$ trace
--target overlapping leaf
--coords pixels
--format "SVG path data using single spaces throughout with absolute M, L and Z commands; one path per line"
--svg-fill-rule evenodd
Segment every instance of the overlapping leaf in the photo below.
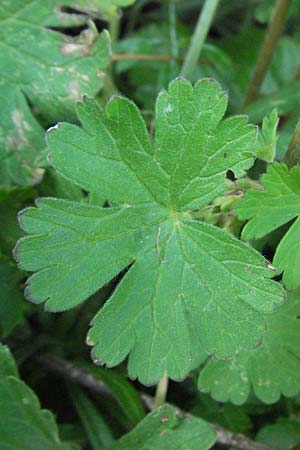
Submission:
M 91 99 L 86 99 L 77 107 L 82 128 L 65 123 L 49 133 L 50 163 L 63 175 L 90 192 L 99 193 L 110 202 L 107 208 L 55 199 L 41 199 L 35 208 L 28 208 L 20 217 L 23 228 L 30 236 L 20 240 L 15 253 L 24 269 L 37 272 L 29 279 L 26 296 L 37 304 L 46 301 L 46 309 L 54 311 L 65 310 L 81 302 L 123 270 L 128 269 L 112 296 L 93 321 L 87 342 L 94 346 L 93 355 L 96 362 L 113 366 L 119 363 L 129 354 L 129 374 L 145 383 L 154 383 L 166 372 L 172 379 L 181 379 L 209 353 L 222 357 L 232 357 L 238 350 L 255 348 L 261 340 L 265 330 L 265 320 L 262 313 L 273 311 L 283 298 L 282 288 L 270 279 L 272 273 L 262 256 L 227 233 L 209 224 L 193 220 L 193 211 L 207 204 L 227 188 L 226 172 L 229 168 L 239 177 L 253 162 L 252 150 L 256 132 L 242 116 L 222 120 L 228 100 L 216 82 L 203 79 L 193 87 L 189 82 L 178 78 L 158 96 L 156 108 L 156 127 L 154 145 L 150 141 L 145 125 L 136 106 L 124 98 L 113 98 L 103 112 Z
M 172 450 L 175 448 L 179 450 L 208 450 L 214 445 L 216 437 L 215 433 L 206 422 L 198 418 L 193 417 L 182 419 L 178 419 L 173 408 L 168 405 L 164 405 L 151 413 L 144 419 L 130 432 L 121 438 L 117 443 L 112 446 L 111 450 L 158 450 L 156 449 Z
M 206 364 L 200 374 L 199 383 L 199 389 L 203 392 L 210 393 L 214 399 L 224 402 L 229 401 L 236 404 L 242 404 L 247 400 L 252 386 L 257 397 L 265 403 L 275 403 L 279 399 L 281 394 L 288 396 L 295 396 L 300 390 L 300 381 L 299 377 L 300 365 L 300 295 L 296 294 L 290 294 L 288 300 L 275 314 L 267 316 L 268 330 L 261 347 L 255 350 L 246 352 L 242 351 L 232 359 L 222 361 L 212 357 Z
M 7 347 L 0 345 L 0 396 L 1 400 L 0 405 L 0 444 L 1 450 L 21 450 L 25 449 L 30 450 L 44 449 L 51 450 L 71 450 L 71 446 L 65 444 L 59 439 L 57 427 L 54 418 L 50 412 L 46 410 L 42 410 L 37 398 L 31 389 L 19 379 L 17 369 L 14 361 Z
M 74 119 L 74 101 L 79 99 L 83 93 L 94 94 L 102 87 L 98 72 L 106 66 L 108 59 L 108 40 L 106 34 L 99 36 L 92 26 L 75 39 L 46 27 L 64 25 L 65 16 L 58 8 L 63 2 L 56 1 L 10 0 L 0 4 L 0 42 L 1 48 L 0 67 L 2 78 L 0 85 L 1 110 L 0 117 L 0 184 L 6 186 L 12 184 L 28 185 L 40 180 L 42 172 L 35 164 L 36 155 L 44 148 L 44 134 L 43 129 L 32 114 L 26 99 L 34 105 L 38 112 L 49 122 L 65 119 Z
M 274 257 L 273 263 L 279 273 L 283 272 L 283 281 L 288 289 L 297 289 L 300 285 L 300 249 L 299 245 L 300 231 L 300 168 L 297 166 L 289 170 L 285 164 L 275 163 L 268 167 L 267 173 L 262 178 L 262 184 L 265 189 L 264 191 L 254 190 L 249 191 L 244 198 L 236 203 L 235 210 L 239 218 L 243 220 L 248 219 L 249 221 L 243 229 L 242 237 L 247 240 L 253 238 L 259 238 L 269 233 L 284 224 L 294 219 L 296 219 L 277 247 Z

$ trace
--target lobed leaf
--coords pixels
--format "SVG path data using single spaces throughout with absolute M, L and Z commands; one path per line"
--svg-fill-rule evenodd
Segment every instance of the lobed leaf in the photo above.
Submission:
M 232 357 L 238 350 L 255 348 L 260 343 L 265 331 L 265 319 L 262 313 L 274 311 L 284 297 L 282 288 L 271 280 L 272 272 L 262 256 L 224 231 L 193 219 L 193 210 L 205 205 L 226 190 L 228 169 L 240 177 L 253 161 L 252 149 L 257 130 L 247 124 L 244 116 L 221 120 L 226 108 L 226 98 L 218 84 L 210 80 L 201 80 L 193 86 L 181 78 L 171 83 L 167 92 L 162 92 L 157 99 L 155 140 L 152 145 L 139 111 L 133 103 L 123 98 L 113 98 L 103 111 L 92 99 L 85 99 L 77 108 L 82 127 L 64 123 L 49 133 L 50 161 L 58 172 L 86 190 L 101 194 L 108 202 L 108 208 L 56 199 L 41 199 L 35 208 L 29 208 L 20 214 L 21 223 L 28 236 L 20 240 L 15 252 L 22 268 L 36 272 L 28 281 L 26 296 L 37 304 L 46 301 L 46 309 L 54 311 L 64 310 L 81 302 L 125 269 L 125 274 L 111 297 L 93 320 L 87 343 L 94 345 L 93 356 L 95 362 L 113 367 L 129 355 L 129 375 L 147 384 L 157 382 L 166 370 L 171 379 L 181 379 L 209 353 L 222 358 Z
M 282 394 L 289 397 L 295 396 L 300 390 L 299 372 L 300 368 L 300 324 L 299 320 L 300 312 L 300 302 L 299 293 L 289 294 L 288 301 L 274 314 L 267 316 L 268 330 L 261 347 L 248 352 L 242 351 L 230 360 L 225 361 L 217 360 L 214 356 L 209 360 L 201 371 L 198 384 L 199 389 L 203 392 L 208 393 L 216 400 L 224 402 L 230 401 L 237 405 L 246 402 L 252 387 L 257 397 L 265 403 L 269 404 L 277 402 Z
M 216 434 L 209 426 L 206 422 L 198 418 L 192 417 L 181 419 L 177 419 L 174 409 L 168 405 L 164 405 L 149 414 L 130 432 L 121 438 L 117 443 L 112 446 L 111 450 L 156 450 L 160 448 L 167 450 L 177 449 L 182 450 L 186 449 L 188 444 L 189 450 L 208 450 L 213 446 L 216 438 Z
M 109 58 L 109 41 L 105 32 L 99 35 L 92 25 L 79 36 L 74 38 L 48 28 L 52 26 L 61 26 L 66 25 L 59 9 L 66 2 L 54 0 L 40 1 L 29 0 L 21 1 L 10 0 L 0 4 L 0 41 L 1 47 L 0 68 L 2 76 L 0 87 L 1 110 L 0 115 L 0 156 L 1 168 L 0 173 L 1 185 L 8 186 L 12 184 L 27 185 L 39 182 L 43 172 L 37 166 L 35 160 L 40 151 L 45 147 L 43 129 L 31 112 L 28 101 L 37 109 L 39 114 L 49 123 L 62 119 L 74 120 L 74 102 L 82 97 L 82 93 L 96 94 L 102 85 L 98 72 L 105 67 Z
M 241 220 L 249 219 L 242 232 L 242 237 L 247 240 L 254 238 L 259 238 L 267 234 L 294 219 L 296 219 L 291 226 L 277 247 L 274 257 L 273 262 L 278 274 L 283 273 L 283 281 L 288 289 L 297 289 L 300 285 L 300 248 L 298 244 L 300 233 L 299 215 L 300 213 L 300 168 L 296 166 L 289 170 L 285 164 L 273 163 L 268 169 L 266 174 L 262 176 L 261 182 L 265 190 L 261 191 L 256 190 L 248 191 L 244 198 L 235 203 L 235 211 Z M 289 257 L 292 253 L 294 258 Z

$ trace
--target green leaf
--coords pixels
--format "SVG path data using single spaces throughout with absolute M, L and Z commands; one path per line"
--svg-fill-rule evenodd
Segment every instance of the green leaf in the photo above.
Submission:
M 164 405 L 147 415 L 145 419 L 130 432 L 121 438 L 116 444 L 112 446 L 111 450 L 156 450 L 159 448 L 166 450 L 172 450 L 175 448 L 178 450 L 183 450 L 187 449 L 187 444 L 189 450 L 205 450 L 211 448 L 215 442 L 216 436 L 215 432 L 211 429 L 207 423 L 199 418 L 191 417 L 183 419 L 178 419 L 173 408 L 168 405 Z
M 145 415 L 144 410 L 139 395 L 132 385 L 125 377 L 114 371 L 92 365 L 85 363 L 80 363 L 80 365 L 87 369 L 95 377 L 102 381 L 112 392 L 116 400 L 125 414 L 133 425 L 134 425 L 141 421 Z
M 286 450 L 295 449 L 299 447 L 300 441 L 300 424 L 298 421 L 285 418 L 281 418 L 274 424 L 268 425 L 262 428 L 257 435 L 256 438 L 257 441 L 270 446 L 279 450 Z
M 230 401 L 238 405 L 244 403 L 248 398 L 251 386 L 259 399 L 268 404 L 277 402 L 282 394 L 289 397 L 294 396 L 300 391 L 299 373 L 300 369 L 300 324 L 299 320 L 300 312 L 300 298 L 299 293 L 289 295 L 288 301 L 274 314 L 267 316 L 268 331 L 260 348 L 252 351 L 242 351 L 230 360 L 219 360 L 213 357 L 207 362 L 200 374 L 198 386 L 202 392 L 209 393 L 216 400 L 224 402 Z
M 246 108 L 244 112 L 249 116 L 250 120 L 255 122 L 259 122 L 275 108 L 276 108 L 280 116 L 284 116 L 290 114 L 291 112 L 295 112 L 299 115 L 300 92 L 300 81 L 292 81 L 287 85 L 281 88 L 279 91 L 262 97 L 252 103 Z
M 257 157 L 267 162 L 271 162 L 274 160 L 276 152 L 277 128 L 279 121 L 278 115 L 276 109 L 274 109 L 269 116 L 264 117 L 262 124 L 262 128 L 259 133 L 257 142 L 256 147 L 256 151 Z
M 238 433 L 244 433 L 251 429 L 251 422 L 248 416 L 242 407 L 237 406 L 230 403 L 219 403 L 213 400 L 209 395 L 201 394 L 198 398 L 196 405 L 192 408 L 191 413 L 200 417 L 208 421 L 209 422 L 217 424 L 228 430 Z
M 0 67 L 2 78 L 0 85 L 1 112 L 0 117 L 0 184 L 7 186 L 13 184 L 28 185 L 39 181 L 43 172 L 35 165 L 37 154 L 44 149 L 44 131 L 32 114 L 27 102 L 27 98 L 48 123 L 55 122 L 59 119 L 75 120 L 74 102 L 82 97 L 83 92 L 94 96 L 101 87 L 99 71 L 105 67 L 109 59 L 108 40 L 106 33 L 98 35 L 95 27 L 91 25 L 81 35 L 72 38 L 47 27 L 58 26 L 57 22 L 59 15 L 56 9 L 64 1 L 41 1 L 25 0 L 10 0 L 0 5 L 0 22 L 1 26 L 0 37 L 1 48 Z
M 93 450 L 99 450 L 110 447 L 113 443 L 114 439 L 110 430 L 108 426 L 103 418 L 100 413 L 92 402 L 84 392 L 80 389 L 72 385 L 69 389 L 73 403 L 81 420 Z
M 18 211 L 26 206 L 28 206 L 32 203 L 36 193 L 34 189 L 30 187 L 22 188 L 15 187 L 10 189 L 0 188 L 0 216 L 1 220 L 0 235 L 0 247 L 5 255 L 10 256 L 17 240 L 24 234 L 20 228 L 16 219 Z
M 106 208 L 54 199 L 43 199 L 37 202 L 37 208 L 28 208 L 20 217 L 23 228 L 30 235 L 20 240 L 15 253 L 24 269 L 37 272 L 28 281 L 26 297 L 37 303 L 46 302 L 46 309 L 53 311 L 65 310 L 81 302 L 125 269 L 126 273 L 109 300 L 94 318 L 88 340 L 94 346 L 93 356 L 96 363 L 116 366 L 129 355 L 129 375 L 147 384 L 157 382 L 166 370 L 171 379 L 181 379 L 209 353 L 222 357 L 232 357 L 238 350 L 255 348 L 262 339 L 265 329 L 265 320 L 262 313 L 274 311 L 284 296 L 281 286 L 270 279 L 272 273 L 263 257 L 228 233 L 209 224 L 192 219 L 192 211 L 206 205 L 225 191 L 228 184 L 226 176 L 228 168 L 240 177 L 253 163 L 252 150 L 257 132 L 240 116 L 222 120 L 228 100 L 217 83 L 210 80 L 199 81 L 194 87 L 184 79 L 176 79 L 157 99 L 155 141 L 152 145 L 140 113 L 134 104 L 124 98 L 114 97 L 103 112 L 92 99 L 86 99 L 77 107 L 82 128 L 64 123 L 49 134 L 50 163 L 64 176 L 88 191 L 101 193 L 111 204 Z
M 18 270 L 13 260 L 4 256 L 0 254 L 0 284 L 1 288 L 0 305 L 0 334 L 5 337 L 10 334 L 13 329 L 22 319 L 23 307 L 23 297 L 21 289 L 19 285 L 20 281 L 25 275 L 22 271 Z
M 0 444 L 1 450 L 35 450 L 39 449 L 56 450 L 71 450 L 71 446 L 62 443 L 59 438 L 56 424 L 53 416 L 49 411 L 41 409 L 38 399 L 30 388 L 18 378 L 17 368 L 13 359 L 7 347 L 0 345 L 0 415 L 1 419 L 0 424 Z
M 300 221 L 299 217 L 300 211 L 300 168 L 296 166 L 289 170 L 285 164 L 273 163 L 268 169 L 266 174 L 262 176 L 261 181 L 265 191 L 255 190 L 248 191 L 244 198 L 236 202 L 234 210 L 241 220 L 249 219 L 242 232 L 242 237 L 247 240 L 254 238 L 259 238 L 267 234 L 293 219 L 296 219 L 283 238 L 277 248 L 274 256 L 273 263 L 276 268 L 279 275 L 283 271 L 283 281 L 288 289 L 297 289 L 300 285 L 300 280 L 299 276 L 300 268 L 300 249 L 297 244 L 300 234 Z M 289 257 L 293 253 L 293 258 Z
M 295 39 L 289 36 L 284 36 L 279 41 L 274 52 L 272 59 L 260 90 L 260 97 L 248 106 L 244 111 L 252 121 L 259 122 L 276 108 L 279 115 L 283 115 L 295 111 L 299 112 L 299 88 L 298 75 L 298 70 L 300 62 L 300 49 L 299 42 Z M 242 103 L 254 69 L 262 43 L 265 31 L 260 28 L 251 28 L 234 35 L 231 35 L 223 40 L 221 45 L 233 61 L 232 67 L 236 73 L 230 88 L 232 95 L 232 103 L 235 109 L 241 108 Z

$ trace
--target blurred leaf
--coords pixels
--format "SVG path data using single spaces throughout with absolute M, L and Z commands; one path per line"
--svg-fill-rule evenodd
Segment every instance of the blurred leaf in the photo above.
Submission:
M 286 86 L 281 88 L 278 92 L 262 97 L 250 104 L 243 112 L 248 115 L 250 120 L 258 123 L 268 114 L 275 108 L 277 109 L 279 115 L 285 115 L 294 112 L 298 113 L 300 110 L 300 81 L 296 81 L 298 82 L 293 82 Z
M 276 147 L 276 157 L 281 161 L 283 160 L 288 147 L 291 140 L 296 126 L 298 121 L 297 117 L 293 117 L 285 122 L 281 128 L 280 126 L 279 134 Z
M 179 74 L 182 62 L 181 60 L 176 61 L 172 60 L 160 61 L 144 61 L 131 59 L 117 62 L 116 66 L 119 73 L 128 72 L 130 82 L 135 89 L 135 94 L 138 101 L 142 102 L 143 106 L 147 108 L 152 108 L 156 96 L 162 88 L 167 88 L 170 81 Z M 133 55 L 163 55 L 171 57 L 172 53 L 169 25 L 164 23 L 161 25 L 152 24 L 144 27 L 116 44 L 115 50 L 122 53 Z M 199 63 L 195 71 L 193 82 L 201 78 L 212 77 L 222 84 L 225 89 L 233 79 L 235 74 L 231 60 L 223 50 L 213 43 L 205 43 Z M 177 28 L 176 32 L 179 55 L 182 59 L 188 47 L 191 36 L 191 32 L 181 24 L 177 24 Z
M 265 77 L 260 92 L 260 97 L 254 102 L 248 106 L 244 112 L 249 115 L 251 120 L 259 122 L 275 108 L 277 108 L 279 115 L 295 110 L 299 110 L 299 87 L 297 81 L 299 77 L 300 59 L 300 44 L 292 37 L 285 36 L 280 39 L 276 47 L 272 60 Z M 236 74 L 235 80 L 231 85 L 231 103 L 236 108 L 240 107 L 253 72 L 264 35 L 264 31 L 257 28 L 248 29 L 237 35 L 225 38 L 221 45 L 233 61 Z
M 8 186 L 12 184 L 27 185 L 39 182 L 43 172 L 35 163 L 36 156 L 44 149 L 44 131 L 33 115 L 28 104 L 28 100 L 48 123 L 63 119 L 76 120 L 74 109 L 74 102 L 82 97 L 83 93 L 93 95 L 97 93 L 102 85 L 98 72 L 107 66 L 109 58 L 109 40 L 106 33 L 98 34 L 93 23 L 77 37 L 68 36 L 48 28 L 52 23 L 51 17 L 55 14 L 58 20 L 60 16 L 56 9 L 62 2 L 48 0 L 45 4 L 44 0 L 20 0 L 9 0 L 0 4 L 0 19 L 1 27 L 0 36 L 1 48 L 0 67 L 2 78 L 0 85 L 1 110 L 0 115 L 0 185 Z
M 198 384 L 200 391 L 210 394 L 216 400 L 224 402 L 229 401 L 237 405 L 245 403 L 252 387 L 257 397 L 265 403 L 270 404 L 277 402 L 282 394 L 289 397 L 295 396 L 300 390 L 300 381 L 299 377 L 300 369 L 300 293 L 290 293 L 287 301 L 278 311 L 271 315 L 267 315 L 268 330 L 260 347 L 252 351 L 241 351 L 233 359 L 223 360 L 211 357 L 201 371 Z
M 100 380 L 109 387 L 118 403 L 122 409 L 124 413 L 129 419 L 133 425 L 137 424 L 145 415 L 143 407 L 139 396 L 131 383 L 123 376 L 114 371 L 99 367 L 95 367 L 94 365 L 87 363 L 81 363 L 81 365 L 92 373 L 94 377 Z
M 99 450 L 103 448 L 108 448 L 113 444 L 114 440 L 113 436 L 108 426 L 103 418 L 97 409 L 92 402 L 84 392 L 79 388 L 75 386 L 70 386 L 69 389 L 70 394 L 78 414 L 79 415 L 93 450 Z
M 214 444 L 216 437 L 215 433 L 206 422 L 200 419 L 193 417 L 182 419 L 178 419 L 173 408 L 167 404 L 149 413 L 133 430 L 124 436 L 113 446 L 111 450 L 156 450 L 160 449 L 167 450 L 186 450 L 188 445 L 188 450 L 203 450 L 210 449 Z
M 0 244 L 2 252 L 11 257 L 13 248 L 17 240 L 24 234 L 20 228 L 17 217 L 17 213 L 23 208 L 30 205 L 36 193 L 32 188 L 19 188 L 8 189 L 0 188 L 0 220 L 1 224 L 0 229 Z
M 200 394 L 198 399 L 197 404 L 192 408 L 191 413 L 200 417 L 208 421 L 209 422 L 217 424 L 233 432 L 240 433 L 244 433 L 250 430 L 252 425 L 248 416 L 242 407 L 239 407 L 230 403 L 219 403 L 214 400 L 209 396 L 204 394 Z
M 20 281 L 25 275 L 22 271 L 17 269 L 15 262 L 11 259 L 4 256 L 0 253 L 0 285 L 1 289 L 0 302 L 0 334 L 5 337 L 10 334 L 14 327 L 22 320 L 24 305 L 24 301 L 23 294 L 19 285 Z
M 254 12 L 254 16 L 257 21 L 261 23 L 266 23 L 270 21 L 273 10 L 276 3 L 276 0 L 264 0 L 257 5 Z M 300 5 L 299 0 L 291 0 L 287 15 L 287 19 L 296 18 L 298 18 L 300 13 Z
M 263 427 L 258 433 L 256 437 L 256 441 L 263 443 L 274 448 L 278 450 L 289 450 L 299 448 L 300 442 L 300 423 L 294 420 L 290 420 L 286 418 L 280 418 L 277 423 Z
M 7 347 L 0 345 L 0 418 L 0 442 L 1 450 L 71 450 L 72 446 L 62 443 L 58 435 L 58 430 L 53 416 L 50 411 L 41 409 L 38 399 L 30 388 L 18 378 L 18 374 L 16 366 L 12 357 Z

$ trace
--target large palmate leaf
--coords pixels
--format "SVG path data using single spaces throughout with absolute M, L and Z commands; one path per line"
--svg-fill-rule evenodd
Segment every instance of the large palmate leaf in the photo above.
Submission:
M 96 94 L 101 87 L 100 72 L 106 65 L 108 60 L 108 39 L 105 33 L 99 36 L 92 25 L 78 37 L 72 38 L 47 27 L 65 25 L 65 15 L 60 15 L 59 6 L 64 5 L 63 1 L 10 0 L 0 4 L 0 45 L 1 49 L 0 64 L 1 77 L 0 88 L 1 109 L 0 116 L 0 185 L 16 184 L 25 185 L 39 181 L 42 173 L 34 164 L 38 152 L 44 148 L 44 131 L 31 112 L 27 99 L 34 105 L 38 113 L 46 119 L 48 123 L 63 119 L 75 119 L 74 102 L 80 98 L 83 93 Z
M 191 417 L 183 419 L 178 419 L 173 407 L 169 405 L 165 405 L 152 412 L 145 418 L 130 432 L 121 438 L 117 443 L 112 446 L 111 450 L 156 450 L 158 449 L 171 450 L 175 449 L 180 450 L 205 450 L 209 449 L 214 445 L 216 438 L 216 434 L 205 421 L 195 417 Z
M 262 184 L 265 189 L 264 191 L 254 190 L 248 191 L 244 198 L 236 203 L 235 210 L 240 219 L 250 219 L 243 230 L 242 236 L 244 239 L 259 238 L 269 233 L 284 224 L 294 219 L 296 219 L 277 247 L 274 257 L 273 263 L 279 273 L 283 272 L 283 281 L 288 289 L 297 289 L 300 285 L 300 249 L 299 245 L 300 231 L 300 221 L 299 217 L 300 211 L 300 168 L 296 166 L 289 170 L 285 164 L 275 163 L 268 167 L 267 173 L 262 178 Z
M 15 254 L 24 269 L 37 272 L 29 280 L 25 295 L 37 304 L 46 301 L 46 309 L 53 311 L 65 310 L 81 302 L 127 267 L 127 272 L 109 300 L 94 319 L 88 339 L 89 344 L 94 345 L 93 354 L 95 362 L 115 366 L 129 354 L 129 374 L 145 383 L 154 383 L 166 372 L 172 379 L 181 379 L 209 353 L 222 357 L 232 357 L 238 350 L 255 348 L 261 340 L 265 330 L 265 320 L 262 313 L 273 311 L 283 298 L 283 289 L 271 279 L 272 272 L 262 256 L 224 231 L 206 223 L 194 220 L 192 211 L 207 204 L 226 190 L 228 168 L 239 177 L 253 162 L 252 148 L 257 131 L 242 117 L 235 117 L 222 121 L 228 100 L 216 82 L 203 80 L 194 85 L 180 78 L 159 95 L 156 106 L 156 132 L 153 146 L 150 140 L 144 123 L 136 106 L 126 98 L 114 97 L 103 112 L 91 98 L 78 105 L 78 115 L 83 128 L 65 123 L 49 133 L 50 160 L 53 167 L 87 191 L 99 193 L 110 202 L 107 208 L 55 199 L 43 199 L 37 202 L 37 208 L 30 208 L 20 214 L 21 223 L 28 236 L 20 240 Z
M 290 294 L 287 302 L 274 314 L 267 316 L 268 330 L 262 346 L 258 349 L 246 352 L 242 351 L 232 359 L 222 361 L 212 357 L 206 364 L 200 374 L 199 387 L 202 392 L 210 392 L 213 398 L 223 402 L 230 401 L 236 404 L 243 404 L 249 396 L 251 385 L 257 397 L 265 403 L 275 403 L 280 397 L 281 393 L 286 396 L 295 396 L 300 390 L 300 382 L 299 378 L 300 364 L 300 294 Z
M 1 450 L 40 450 L 44 449 L 51 450 L 71 450 L 72 447 L 61 442 L 58 435 L 58 430 L 53 416 L 49 411 L 41 409 L 38 399 L 30 388 L 19 379 L 17 369 L 14 361 L 7 347 L 0 345 L 0 396 L 1 400 L 0 405 L 0 444 Z

